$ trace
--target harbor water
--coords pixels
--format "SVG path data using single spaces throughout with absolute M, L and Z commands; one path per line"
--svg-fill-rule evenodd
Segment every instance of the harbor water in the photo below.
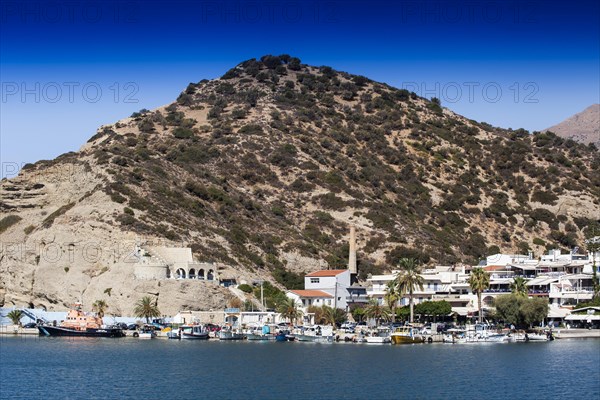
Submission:
M 536 343 L 382 345 L 338 343 L 330 344 L 306 343 L 240 342 L 112 339 L 13 337 L 0 337 L 0 399 L 81 399 L 102 399 L 109 398 L 132 399 L 377 399 L 500 399 L 545 398 L 568 399 L 600 399 L 600 340 L 560 340 Z

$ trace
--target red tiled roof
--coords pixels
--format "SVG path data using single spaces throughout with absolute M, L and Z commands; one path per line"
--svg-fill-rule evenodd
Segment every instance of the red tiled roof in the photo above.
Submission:
M 301 297 L 322 298 L 333 298 L 333 296 L 323 291 L 319 290 L 291 290 L 291 292 Z
M 314 272 L 307 275 L 305 276 L 310 277 L 331 277 L 336 276 L 349 270 L 345 269 L 338 269 L 336 270 L 323 270 Z
M 489 272 L 490 271 L 502 271 L 506 270 L 506 266 L 491 265 L 483 267 L 484 270 Z

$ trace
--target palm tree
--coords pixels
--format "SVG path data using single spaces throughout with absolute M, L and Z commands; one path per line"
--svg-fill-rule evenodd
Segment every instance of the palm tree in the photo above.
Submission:
M 365 309 L 365 315 L 367 318 L 371 318 L 375 319 L 376 325 L 378 326 L 381 319 L 388 319 L 390 314 L 388 309 L 379 303 L 375 298 L 370 301 Z
M 22 310 L 18 310 L 17 309 L 10 311 L 7 315 L 8 319 L 9 318 L 13 324 L 14 325 L 22 326 L 21 325 L 21 321 L 20 321 L 23 316 L 23 314 Z
M 384 299 L 386 303 L 390 310 L 391 314 L 392 322 L 395 322 L 395 310 L 397 302 L 400 297 L 397 286 L 393 280 L 387 283 L 385 296 L 384 294 Z
M 332 325 L 334 327 L 342 323 L 346 318 L 346 313 L 342 309 L 330 307 L 325 305 L 322 308 L 323 318 L 326 324 Z
M 472 270 L 468 282 L 472 291 L 477 294 L 478 302 L 479 322 L 483 322 L 481 295 L 485 289 L 487 289 L 490 285 L 490 276 L 483 268 L 477 267 Z
M 283 318 L 289 319 L 293 325 L 297 319 L 303 315 L 303 311 L 299 309 L 295 299 L 286 297 L 286 298 L 281 300 L 280 304 L 278 306 L 277 310 Z
M 412 323 L 414 319 L 414 303 L 413 294 L 415 289 L 423 290 L 424 278 L 420 275 L 421 271 L 421 268 L 418 263 L 418 260 L 411 258 L 403 258 L 399 260 L 399 264 L 401 271 L 399 275 L 395 278 L 394 283 L 399 293 L 405 293 L 409 295 L 410 317 L 410 322 Z
M 92 304 L 92 308 L 99 318 L 103 318 L 105 314 L 106 309 L 108 308 L 108 304 L 103 300 L 97 300 Z
M 510 286 L 511 290 L 512 293 L 518 296 L 525 297 L 527 297 L 528 293 L 528 289 L 526 283 L 527 281 L 524 277 L 516 276 Z
M 149 323 L 149 319 L 155 317 L 160 317 L 161 315 L 157 305 L 157 300 L 154 300 L 154 303 L 150 296 L 145 296 L 137 302 L 135 306 L 134 311 L 135 316 L 141 318 L 145 318 L 147 323 Z

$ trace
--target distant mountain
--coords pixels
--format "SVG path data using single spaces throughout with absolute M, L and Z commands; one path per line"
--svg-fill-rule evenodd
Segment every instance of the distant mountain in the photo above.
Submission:
M 584 243 L 582 229 L 600 216 L 600 152 L 549 133 L 502 129 L 468 119 L 414 93 L 331 68 L 305 65 L 298 58 L 282 55 L 248 60 L 227 71 L 221 78 L 191 83 L 172 104 L 152 110 L 143 110 L 114 124 L 104 126 L 77 152 L 25 166 L 18 177 L 0 182 L 1 241 L 19 245 L 0 249 L 0 304 L 28 304 L 59 309 L 80 298 L 87 304 L 104 297 L 112 310 L 131 315 L 134 302 L 146 294 L 160 294 L 160 310 L 170 315 L 180 309 L 214 309 L 225 304 L 228 292 L 188 281 L 137 281 L 123 245 L 138 238 L 178 246 L 189 245 L 199 260 L 222 263 L 241 281 L 268 280 L 281 288 L 301 285 L 303 273 L 326 267 L 344 267 L 347 261 L 349 226 L 356 226 L 359 278 L 394 267 L 400 257 L 419 257 L 424 263 L 476 263 L 479 258 L 501 251 L 524 254 L 530 249 L 539 254 L 548 247 L 570 248 Z
M 574 115 L 568 118 L 562 122 L 544 130 L 556 133 L 557 135 L 566 139 L 572 139 L 578 142 L 586 144 L 594 143 L 599 150 L 600 148 L 600 104 L 595 104 L 590 106 L 581 112 Z

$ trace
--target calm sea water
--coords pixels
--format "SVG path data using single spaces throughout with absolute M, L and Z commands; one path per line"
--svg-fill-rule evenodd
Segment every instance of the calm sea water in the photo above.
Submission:
M 118 339 L 73 339 L 69 338 L 3 337 L 0 341 L 0 398 L 5 399 L 83 399 L 99 398 L 136 399 L 451 399 L 596 399 L 600 398 L 600 340 L 566 340 L 542 343 L 480 344 L 382 345 L 291 343 L 213 342 Z

